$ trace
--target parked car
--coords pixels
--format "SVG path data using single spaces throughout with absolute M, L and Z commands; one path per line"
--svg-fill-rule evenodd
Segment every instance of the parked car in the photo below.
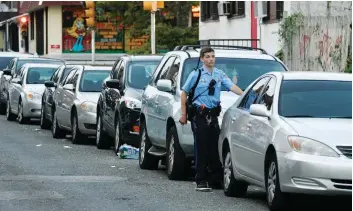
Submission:
M 267 202 L 270 210 L 286 210 L 281 208 L 286 205 L 288 194 L 293 193 L 335 195 L 352 195 L 352 74 L 336 73 L 292 72 L 274 72 L 263 75 L 251 84 L 235 104 L 228 109 L 223 118 L 221 133 L 219 140 L 219 151 L 220 159 L 224 166 L 224 193 L 228 196 L 244 196 L 247 190 L 248 185 L 257 185 L 265 189 L 267 194 Z
M 15 58 L 25 58 L 38 57 L 37 55 L 20 53 L 16 52 L 0 52 L 0 80 L 3 74 L 3 70 L 6 69 L 8 69 L 10 65 L 12 60 Z M 5 114 L 6 110 L 6 104 L 2 103 L 0 103 L 0 114 Z M 0 81 L 1 84 L 1 79 Z
M 167 168 L 167 174 L 170 179 L 181 179 L 185 177 L 185 170 L 191 167 L 194 155 L 194 140 L 190 124 L 183 126 L 179 123 L 181 104 L 180 100 L 181 88 L 184 84 L 188 76 L 193 69 L 198 67 L 200 52 L 202 46 L 185 46 L 179 49 L 169 52 L 165 55 L 156 70 L 142 97 L 142 101 L 140 121 L 140 149 L 139 164 L 142 169 L 157 169 L 159 160 L 165 161 Z M 273 71 L 286 71 L 287 69 L 279 59 L 268 54 L 262 49 L 236 47 L 236 48 L 228 50 L 222 49 L 218 46 L 210 46 L 215 48 L 216 62 L 216 67 L 224 71 L 241 89 L 245 89 L 250 83 L 262 74 Z M 222 113 L 235 102 L 239 96 L 231 92 L 227 92 L 225 88 L 222 88 L 221 99 Z M 220 124 L 221 122 L 223 113 L 219 118 Z M 200 60 L 200 68 L 202 63 Z
M 53 137 L 56 138 L 64 137 L 68 131 L 72 133 L 72 143 L 77 144 L 84 141 L 87 136 L 96 134 L 96 111 L 99 94 L 102 88 L 103 80 L 108 77 L 111 69 L 111 67 L 101 66 L 91 66 L 86 65 L 74 67 L 68 75 L 62 85 L 56 89 L 54 94 L 55 98 L 52 108 L 53 115 L 52 128 Z
M 57 68 L 58 68 L 59 64 L 36 64 L 28 63 L 22 66 L 17 77 L 11 79 L 8 92 L 7 101 L 7 107 L 6 114 L 7 120 L 11 121 L 15 119 L 16 115 L 19 123 L 22 124 L 26 123 L 32 118 L 39 118 L 41 113 L 41 101 L 42 95 L 45 89 L 44 82 L 50 79 Z
M 40 120 L 40 125 L 42 129 L 47 129 L 51 127 L 52 123 L 52 107 L 54 104 L 54 95 L 55 91 L 58 87 L 62 87 L 63 82 L 66 77 L 72 70 L 75 65 L 61 65 L 55 72 L 49 81 L 46 81 L 45 84 L 46 87 L 42 97 L 42 108 Z
M 124 143 L 138 147 L 139 141 L 139 117 L 141 105 L 141 99 L 144 89 L 150 80 L 150 79 L 163 56 L 151 55 L 145 56 L 123 56 L 114 65 L 110 75 L 105 81 L 99 98 L 97 110 L 97 127 L 96 142 L 97 148 L 109 148 L 112 144 L 112 139 L 114 139 L 114 146 L 115 152 L 118 152 L 120 146 Z
M 11 79 L 19 76 L 21 67 L 25 64 L 28 63 L 49 64 L 57 64 L 61 65 L 65 64 L 65 62 L 61 60 L 55 59 L 50 59 L 31 57 L 14 57 L 7 68 L 3 70 L 3 75 L 1 76 L 0 83 L 0 113 L 5 111 L 4 110 L 6 109 L 6 105 L 8 93 L 8 89 L 9 85 Z

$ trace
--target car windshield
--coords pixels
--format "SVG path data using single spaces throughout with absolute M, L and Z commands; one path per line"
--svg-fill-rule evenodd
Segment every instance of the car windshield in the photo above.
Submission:
M 58 68 L 40 67 L 30 67 L 28 70 L 27 74 L 27 78 L 26 83 L 29 84 L 44 84 L 45 81 L 49 81 L 54 73 L 57 69 Z
M 138 89 L 142 89 L 147 85 L 160 61 L 161 60 L 158 60 L 154 61 L 136 61 L 130 62 L 128 66 L 127 79 L 128 86 L 134 88 Z
M 90 70 L 88 71 L 84 71 L 84 72 L 81 79 L 79 90 L 81 92 L 100 92 L 102 87 L 103 80 L 107 78 L 109 75 L 110 71 L 94 70 Z
M 32 59 L 34 60 L 28 59 L 24 59 L 26 60 L 19 60 L 17 63 L 16 70 L 16 74 L 20 74 L 19 73 L 22 66 L 23 65 L 27 63 L 32 63 L 49 64 L 53 64 L 64 65 L 64 63 L 62 61 L 58 60 L 46 60 Z
M 283 65 L 277 61 L 269 60 L 252 59 L 238 58 L 216 58 L 216 63 L 215 67 L 225 72 L 229 78 L 243 90 L 245 90 L 255 79 L 264 74 L 270 72 L 281 72 L 286 71 Z M 183 71 L 181 82 L 181 87 L 183 86 L 188 76 L 192 70 L 196 67 L 198 62 L 198 58 L 186 59 Z M 227 89 L 222 85 L 222 91 Z M 199 67 L 202 67 L 202 62 L 200 61 Z
M 2 70 L 6 68 L 14 57 L 0 57 L 0 70 Z
M 286 117 L 300 117 L 323 118 L 352 118 L 352 82 L 350 81 L 313 80 L 286 80 L 282 82 L 278 108 L 279 115 Z

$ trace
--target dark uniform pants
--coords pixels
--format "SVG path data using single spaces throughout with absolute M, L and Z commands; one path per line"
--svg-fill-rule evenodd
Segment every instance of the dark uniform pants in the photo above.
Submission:
M 204 116 L 196 115 L 192 122 L 192 130 L 194 134 L 195 146 L 194 150 L 195 158 L 195 163 L 196 173 L 195 177 L 196 183 L 204 182 L 208 181 L 210 183 L 217 183 L 221 182 L 222 176 L 222 168 L 221 164 L 219 160 L 218 145 L 218 141 L 220 130 L 217 117 L 212 118 L 211 122 Z M 211 175 L 208 174 L 208 170 L 210 170 Z

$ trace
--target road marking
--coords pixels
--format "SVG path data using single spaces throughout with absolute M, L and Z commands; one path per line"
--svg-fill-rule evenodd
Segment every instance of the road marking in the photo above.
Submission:
M 42 144 L 37 144 L 39 145 L 35 145 L 38 147 L 42 146 Z
M 68 146 L 64 146 L 64 148 L 73 148 L 69 146 Z
M 54 191 L 36 191 L 33 190 L 29 191 L 4 191 L 0 192 L 0 200 L 15 200 L 42 199 L 64 199 L 64 196 Z
M 17 176 L 9 175 L 8 176 L 2 175 L 4 176 L 0 176 L 0 182 L 7 181 L 42 181 L 63 182 L 69 182 L 67 183 L 74 182 L 90 183 L 93 182 L 110 182 L 123 181 L 128 179 L 127 177 L 109 176 L 63 176 L 59 175 L 55 176 L 41 175 L 15 175 Z

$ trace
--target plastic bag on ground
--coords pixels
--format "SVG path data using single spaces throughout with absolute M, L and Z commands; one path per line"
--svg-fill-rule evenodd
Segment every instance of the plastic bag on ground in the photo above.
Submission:
M 133 159 L 138 160 L 139 156 L 139 149 L 129 145 L 125 144 L 121 146 L 120 145 L 118 156 L 123 159 Z

